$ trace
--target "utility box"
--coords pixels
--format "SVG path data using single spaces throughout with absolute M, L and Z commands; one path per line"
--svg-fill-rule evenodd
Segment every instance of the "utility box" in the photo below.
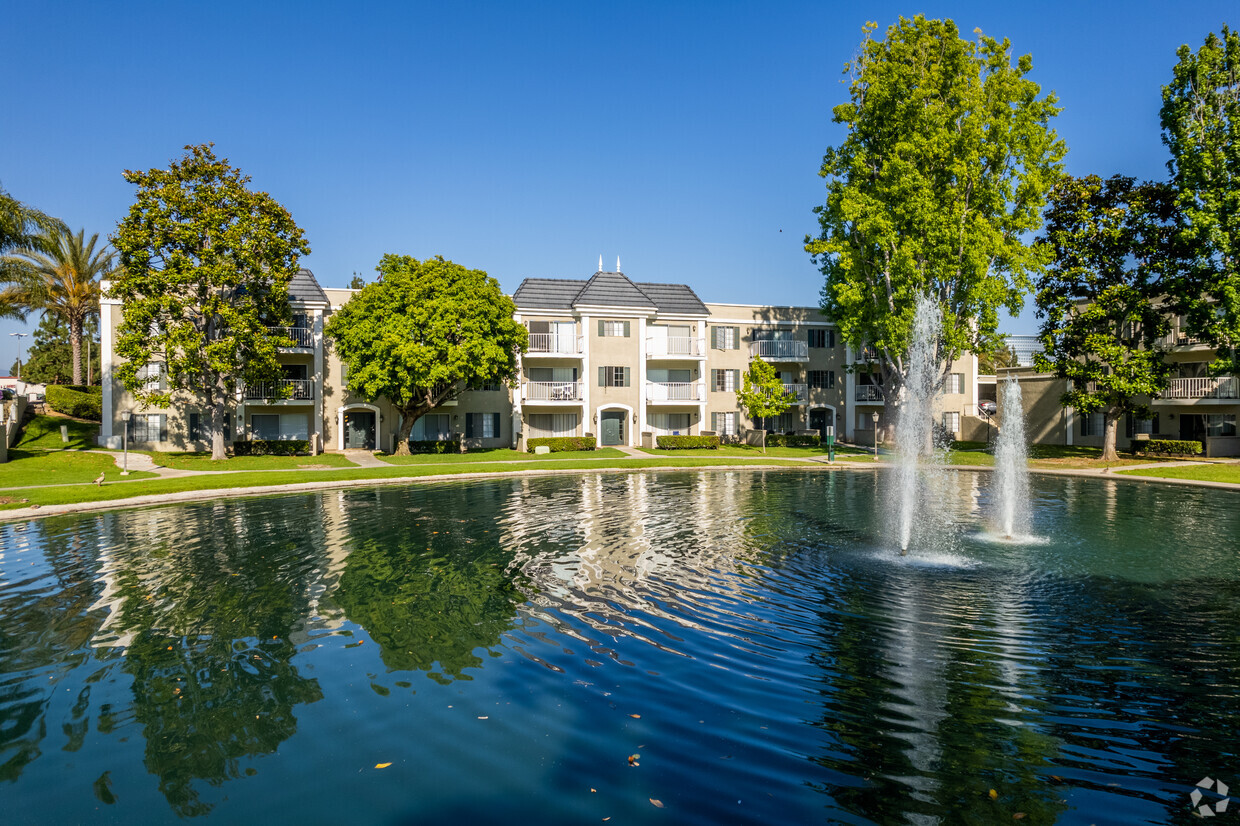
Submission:
M 835 430 L 834 426 L 829 426 L 826 428 L 825 443 L 828 449 L 828 461 L 833 463 L 835 458 Z

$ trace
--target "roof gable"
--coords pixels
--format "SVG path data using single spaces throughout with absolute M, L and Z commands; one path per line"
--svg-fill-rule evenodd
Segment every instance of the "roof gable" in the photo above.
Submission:
M 311 271 L 302 267 L 290 282 L 288 292 L 290 301 L 309 304 L 314 303 L 329 304 L 328 298 Z
M 584 286 L 574 300 L 574 306 L 581 305 L 636 307 L 655 309 L 657 305 L 630 280 L 620 272 L 597 272 Z

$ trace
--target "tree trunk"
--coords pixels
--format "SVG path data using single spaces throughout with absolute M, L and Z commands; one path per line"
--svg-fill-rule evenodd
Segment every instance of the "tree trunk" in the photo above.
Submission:
M 1101 458 L 1105 462 L 1113 462 L 1119 459 L 1116 447 L 1118 426 L 1118 415 L 1113 411 L 1109 410 L 1104 413 L 1104 444 Z
M 413 426 L 416 421 L 426 411 L 423 410 L 415 414 L 411 411 L 407 410 L 401 410 L 402 420 L 398 431 L 397 444 L 395 450 L 394 455 L 412 455 L 409 446 L 409 438 Z
M 81 319 L 69 319 L 69 335 L 71 347 L 72 370 L 73 376 L 73 385 L 78 386 L 82 385 L 81 352 L 81 344 L 83 323 Z
M 760 432 L 762 432 L 761 443 L 762 451 L 765 455 L 766 451 L 766 447 L 765 445 L 766 439 L 766 430 L 764 429 Z

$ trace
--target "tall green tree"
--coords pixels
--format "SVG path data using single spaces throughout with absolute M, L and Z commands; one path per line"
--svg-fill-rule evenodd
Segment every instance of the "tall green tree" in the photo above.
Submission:
M 68 328 L 58 316 L 45 313 L 33 334 L 31 344 L 21 365 L 21 375 L 27 382 L 50 384 L 70 384 L 73 378 L 73 360 Z M 98 345 L 98 330 L 96 318 L 92 318 L 87 321 L 83 332 L 85 339 L 91 342 L 90 357 L 86 372 L 88 380 L 100 376 L 100 353 Z M 17 364 L 13 363 L 11 370 L 15 373 Z
M 48 234 L 65 229 L 62 222 L 22 203 L 0 187 L 0 283 L 11 285 L 22 280 L 27 275 L 26 266 L 21 258 L 11 258 L 10 254 L 22 249 L 35 249 L 45 251 L 42 245 Z M 0 317 L 24 319 L 28 308 L 21 301 L 20 287 L 10 286 L 0 290 Z
M 1047 192 L 1060 175 L 1065 147 L 1049 124 L 1058 111 L 1054 94 L 1040 96 L 1040 86 L 1028 78 L 1033 62 L 1028 54 L 1013 60 L 1010 42 L 977 34 L 976 41 L 963 40 L 952 20 L 928 20 L 920 15 L 891 25 L 884 40 L 873 39 L 874 24 L 868 24 L 857 57 L 844 68 L 850 79 L 850 101 L 835 107 L 833 121 L 847 127 L 846 139 L 826 152 L 819 175 L 827 179 L 827 203 L 816 208 L 822 232 L 817 239 L 806 238 L 806 248 L 825 275 L 821 306 L 854 349 L 868 342 L 880 356 L 885 401 L 893 404 L 906 377 L 909 342 L 918 295 L 929 295 L 941 306 L 943 325 L 935 350 L 942 384 L 953 360 L 964 351 L 989 352 L 996 346 L 999 308 L 1018 313 L 1032 276 L 1043 269 L 1043 256 L 1025 237 L 1039 226 Z
M 439 257 L 421 261 L 410 256 L 386 254 L 377 268 L 381 279 L 367 285 L 330 318 L 325 330 L 349 372 L 349 392 L 369 401 L 387 398 L 402 415 L 396 452 L 407 455 L 409 436 L 417 419 L 467 390 L 495 383 L 515 381 L 518 354 L 527 350 L 526 328 L 512 319 L 516 305 L 501 292 L 498 282 L 482 271 L 469 269 Z
M 795 393 L 787 391 L 773 366 L 759 358 L 755 358 L 750 364 L 749 368 L 742 376 L 742 388 L 736 392 L 738 402 L 751 420 L 779 416 L 793 404 L 796 398 Z M 762 430 L 762 449 L 765 454 L 765 430 Z
M 1221 36 L 1211 32 L 1196 53 L 1185 44 L 1179 48 L 1171 82 L 1164 87 L 1161 114 L 1162 136 L 1172 155 L 1168 165 L 1173 186 L 1177 189 L 1185 247 L 1182 271 L 1166 285 L 1193 334 L 1219 349 L 1219 370 L 1236 370 L 1240 333 L 1240 34 L 1223 25 Z
M 98 234 L 93 234 L 89 240 L 85 239 L 83 229 L 74 234 L 61 227 L 48 230 L 30 246 L 21 248 L 13 256 L 5 256 L 21 270 L 15 296 L 23 306 L 56 316 L 66 325 L 71 349 L 72 383 L 82 385 L 82 336 L 88 320 L 99 313 L 100 281 L 114 274 L 114 256 L 105 246 L 97 250 Z
M 240 384 L 279 380 L 282 374 L 276 351 L 288 342 L 267 329 L 291 323 L 287 286 L 298 271 L 299 256 L 310 253 L 309 246 L 287 210 L 266 193 L 248 189 L 250 178 L 214 154 L 211 144 L 186 147 L 187 153 L 166 170 L 125 171 L 125 179 L 138 187 L 136 200 L 111 239 L 120 256 L 120 268 L 109 293 L 124 305 L 115 352 L 125 360 L 115 373 L 141 403 L 165 406 L 176 389 L 194 391 L 211 413 L 212 459 L 225 459 L 224 422 Z M 167 381 L 165 389 L 146 390 L 138 372 L 152 361 L 162 361 Z
M 1116 460 L 1117 421 L 1126 413 L 1148 417 L 1145 400 L 1166 388 L 1171 367 L 1164 358 L 1170 323 L 1161 301 L 1162 275 L 1170 266 L 1176 251 L 1176 195 L 1170 186 L 1157 183 L 1140 183 L 1119 175 L 1104 181 L 1097 176 L 1064 179 L 1056 186 L 1046 213 L 1046 233 L 1039 241 L 1052 255 L 1051 264 L 1038 281 L 1037 305 L 1043 351 L 1034 357 L 1038 368 L 1069 380 L 1069 387 L 1060 400 L 1082 414 L 1102 413 L 1104 418 L 1103 460 Z

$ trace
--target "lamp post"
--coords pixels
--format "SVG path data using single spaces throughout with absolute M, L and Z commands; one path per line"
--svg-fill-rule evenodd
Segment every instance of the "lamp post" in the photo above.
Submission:
M 126 477 L 129 473 L 127 467 L 127 442 L 128 428 L 132 415 L 132 411 L 128 410 L 124 410 L 120 413 L 123 426 L 123 467 L 121 475 Z
M 17 363 L 17 374 L 16 378 L 20 384 L 21 381 L 22 347 L 22 343 L 21 339 L 28 335 L 28 333 L 10 333 L 10 335 L 18 338 L 18 345 L 19 347 Z
M 878 430 L 879 413 L 876 411 L 871 414 L 874 431 L 874 457 L 877 462 L 878 456 L 879 432 Z

